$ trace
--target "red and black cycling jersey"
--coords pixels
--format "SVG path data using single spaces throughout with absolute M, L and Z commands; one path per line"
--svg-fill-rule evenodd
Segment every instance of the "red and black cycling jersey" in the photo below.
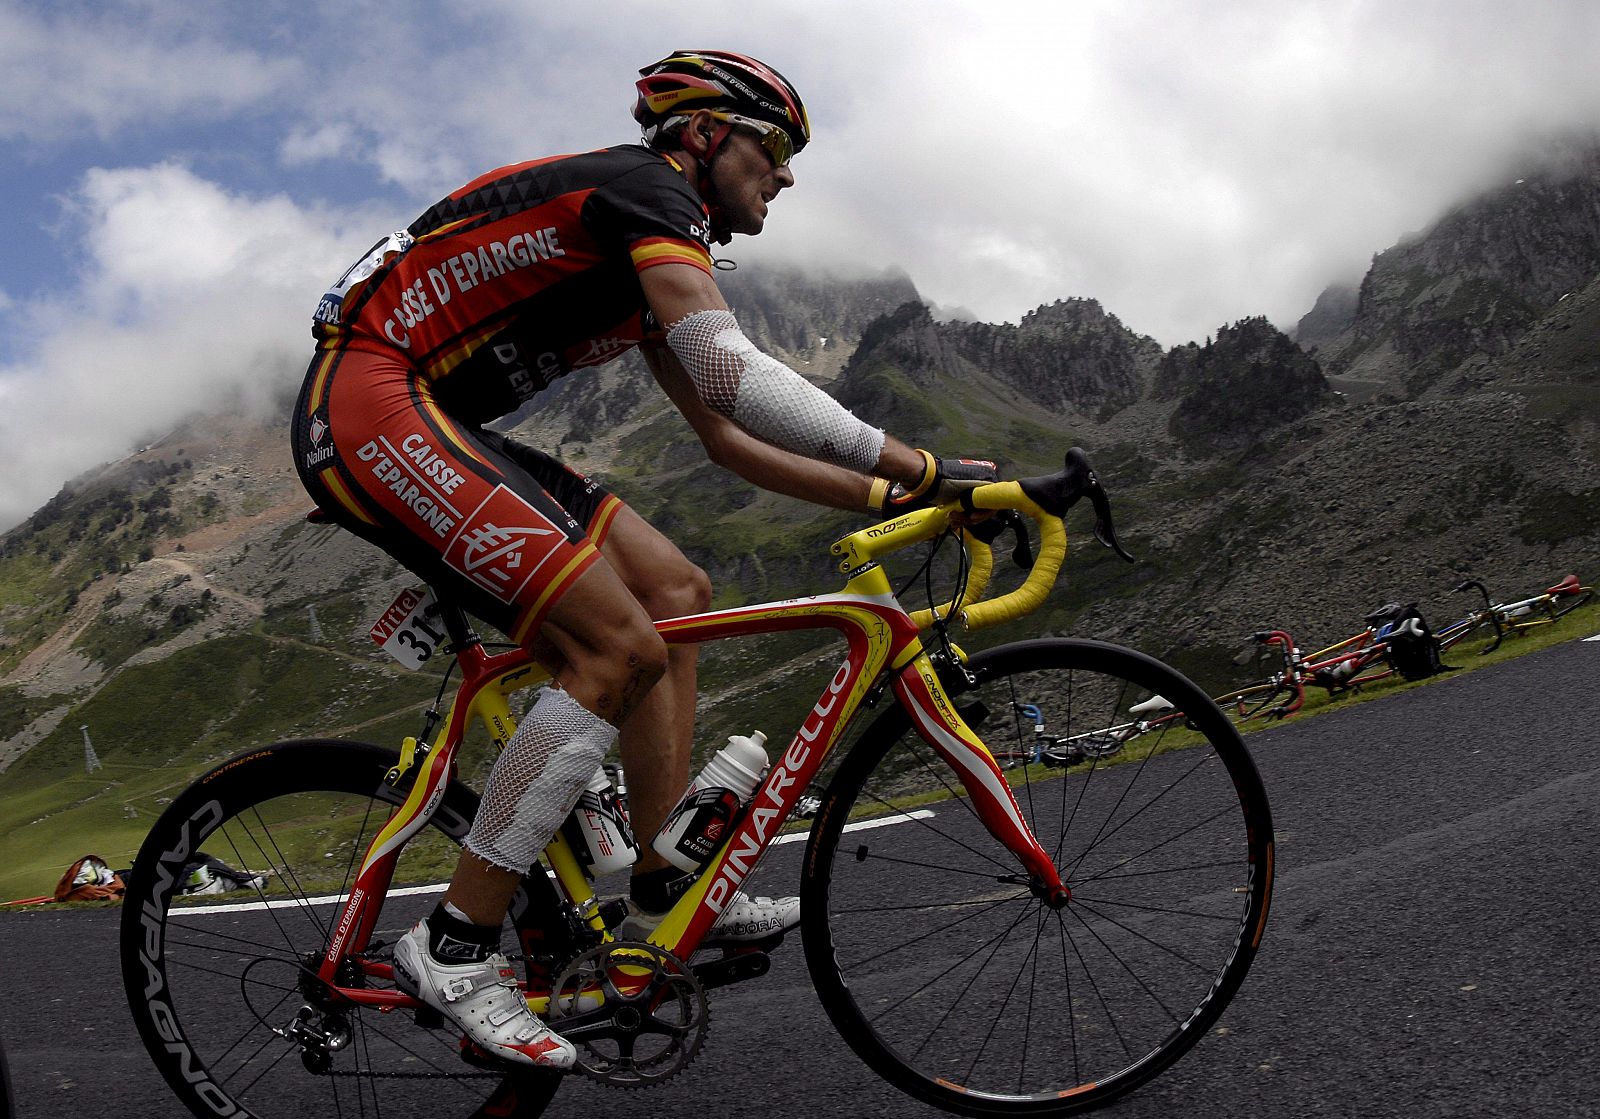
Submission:
M 315 315 L 314 333 L 323 352 L 351 349 L 402 353 L 445 413 L 475 425 L 505 415 L 568 371 L 609 361 L 641 341 L 648 323 L 638 272 L 661 263 L 686 263 L 711 271 L 709 220 L 704 204 L 668 156 L 631 144 L 584 154 L 547 158 L 493 170 L 440 201 L 409 226 L 380 242 L 325 295 Z M 320 395 L 312 385 L 312 407 Z

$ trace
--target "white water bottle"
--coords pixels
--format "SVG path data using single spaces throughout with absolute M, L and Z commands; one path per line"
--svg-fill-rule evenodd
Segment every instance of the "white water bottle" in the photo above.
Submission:
M 764 747 L 766 736 L 759 730 L 749 736 L 731 735 L 728 744 L 712 757 L 689 787 L 684 797 L 669 815 L 653 842 L 654 850 L 673 865 L 687 872 L 697 871 L 723 842 L 737 812 L 754 792 L 767 766 L 767 757 Z
M 607 771 L 601 765 L 581 795 L 567 822 L 568 838 L 582 863 L 587 866 L 591 875 L 596 877 L 631 866 L 637 859 L 638 851 L 625 809 Z

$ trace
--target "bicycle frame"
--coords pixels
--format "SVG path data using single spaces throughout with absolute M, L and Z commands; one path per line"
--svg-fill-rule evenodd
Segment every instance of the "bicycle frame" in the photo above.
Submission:
M 1581 585 L 1576 576 L 1570 575 L 1561 582 L 1538 595 L 1515 602 L 1496 604 L 1490 607 L 1498 623 L 1513 632 L 1554 623 L 1567 613 L 1588 602 L 1593 593 L 1592 588 Z M 1557 604 L 1566 600 L 1573 600 L 1562 609 L 1557 610 Z
M 762 856 L 864 703 L 889 683 L 921 734 L 955 771 L 982 822 L 1017 858 L 1037 894 L 1056 905 L 1070 898 L 1052 859 L 1032 836 L 994 756 L 955 710 L 922 643 L 918 623 L 899 603 L 877 557 L 937 536 L 948 525 L 949 511 L 930 508 L 850 535 L 833 547 L 850 579 L 838 594 L 779 601 L 659 621 L 655 627 L 668 644 L 690 644 L 799 629 L 833 628 L 847 640 L 847 655 L 740 816 L 728 839 L 651 935 L 650 942 L 683 959 L 694 950 Z M 418 1001 L 398 991 L 351 985 L 342 970 L 351 962 L 368 974 L 391 979 L 391 965 L 363 959 L 379 917 L 399 851 L 428 822 L 454 772 L 456 756 L 471 719 L 479 719 L 502 748 L 516 728 L 506 697 L 547 677 L 526 649 L 488 654 L 465 629 L 464 618 L 446 616 L 463 676 L 436 746 L 427 750 L 408 795 L 370 844 L 336 924 L 318 973 L 331 992 L 355 1004 L 414 1008 Z M 593 931 L 608 938 L 592 886 L 560 831 L 543 853 L 561 891 Z M 539 1011 L 544 992 L 535 991 L 531 1003 Z
M 1282 669 L 1259 682 L 1214 698 L 1224 710 L 1233 708 L 1235 720 L 1243 721 L 1262 715 L 1281 719 L 1297 713 L 1303 705 L 1306 684 L 1319 686 L 1334 694 L 1385 678 L 1395 671 L 1391 668 L 1368 672 L 1368 668 L 1383 658 L 1386 652 L 1387 627 L 1380 629 L 1370 628 L 1311 654 L 1302 654 L 1290 634 L 1281 630 L 1257 632 L 1252 638 L 1258 645 L 1278 648 L 1284 661 Z M 1252 706 L 1251 695 L 1261 691 L 1268 701 L 1280 691 L 1288 691 L 1289 697 L 1285 702 L 1268 706 L 1265 701 Z

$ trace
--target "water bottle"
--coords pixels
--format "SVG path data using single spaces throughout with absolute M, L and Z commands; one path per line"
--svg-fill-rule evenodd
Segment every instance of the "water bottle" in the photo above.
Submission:
M 731 735 L 726 745 L 713 756 L 689 787 L 684 797 L 669 815 L 653 842 L 654 850 L 673 865 L 687 872 L 697 871 L 721 845 L 739 809 L 753 794 L 767 765 L 764 733 L 756 731 L 749 736 Z
M 627 815 L 605 766 L 600 766 L 581 795 L 565 825 L 568 837 L 581 863 L 587 867 L 591 876 L 596 877 L 631 866 L 637 859 L 638 851 Z

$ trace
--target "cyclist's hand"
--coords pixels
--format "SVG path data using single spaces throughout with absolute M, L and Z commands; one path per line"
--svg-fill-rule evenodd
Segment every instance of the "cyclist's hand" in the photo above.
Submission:
M 924 450 L 917 450 L 927 463 L 924 476 L 915 487 L 879 479 L 874 482 L 869 497 L 869 510 L 886 518 L 929 506 L 947 504 L 958 499 L 963 492 L 998 479 L 996 464 L 990 460 L 964 457 L 939 458 Z

